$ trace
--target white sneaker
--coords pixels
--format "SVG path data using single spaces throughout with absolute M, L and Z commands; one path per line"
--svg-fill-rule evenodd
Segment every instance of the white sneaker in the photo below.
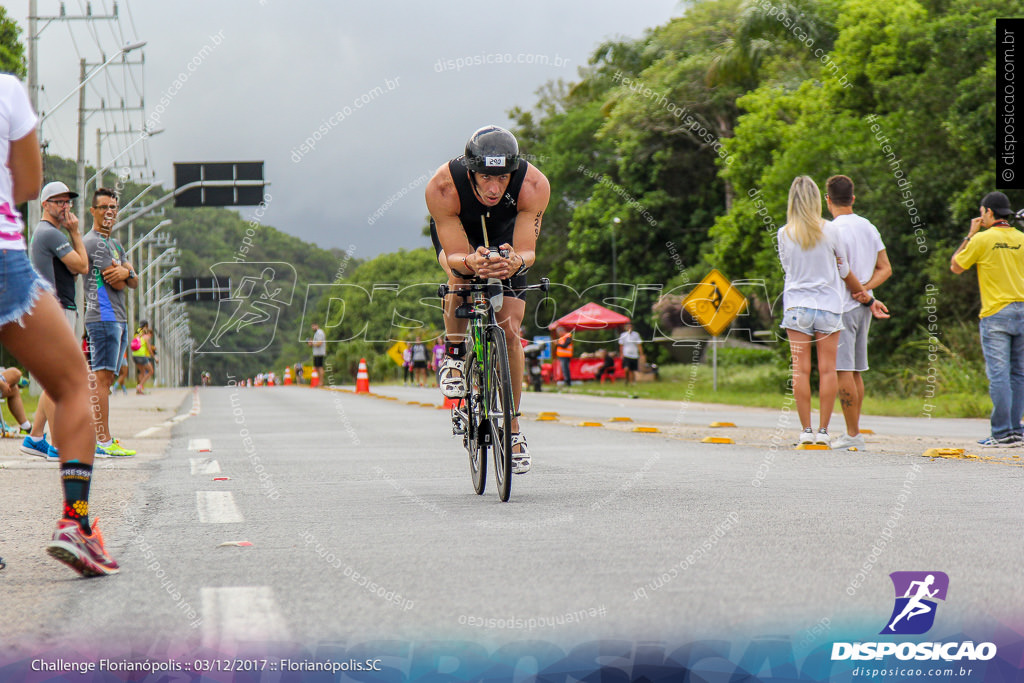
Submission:
M 826 429 L 820 429 L 818 433 L 815 436 L 815 443 L 822 445 L 831 446 L 831 440 Z
M 444 356 L 438 372 L 438 380 L 441 391 L 443 395 L 449 398 L 464 398 L 466 395 L 466 387 L 464 379 L 465 375 L 465 361 L 448 356 Z
M 832 449 L 847 450 L 853 449 L 860 451 L 866 448 L 864 436 L 860 434 L 853 436 L 844 433 L 835 438 L 832 444 Z
M 801 444 L 811 444 L 815 443 L 815 436 L 811 428 L 806 428 L 800 433 L 798 443 Z
M 528 449 L 525 437 L 520 433 L 513 433 L 511 441 L 513 449 L 518 445 L 521 446 L 521 452 L 517 453 L 513 450 L 512 457 L 512 470 L 513 474 L 520 474 L 528 472 L 531 467 L 531 458 Z

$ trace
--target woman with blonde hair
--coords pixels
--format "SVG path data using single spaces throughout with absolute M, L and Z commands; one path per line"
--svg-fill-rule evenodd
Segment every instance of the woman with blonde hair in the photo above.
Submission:
M 836 357 L 839 333 L 842 328 L 843 295 L 847 288 L 854 294 L 864 291 L 862 285 L 850 271 L 846 252 L 836 226 L 822 218 L 822 204 L 819 188 L 809 176 L 799 176 L 792 183 L 788 199 L 787 222 L 778 232 L 778 253 L 785 275 L 782 328 L 786 329 L 791 348 L 793 392 L 802 429 L 798 442 L 830 445 L 828 429 L 837 391 Z M 811 427 L 811 341 L 817 341 L 819 380 L 819 428 L 816 434 Z

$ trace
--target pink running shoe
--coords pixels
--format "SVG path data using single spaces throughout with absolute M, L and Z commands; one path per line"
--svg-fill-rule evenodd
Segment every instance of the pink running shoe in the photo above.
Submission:
M 47 553 L 56 559 L 66 564 L 86 577 L 101 576 L 119 573 L 119 565 L 107 554 L 102 536 L 95 521 L 92 524 L 92 536 L 85 535 L 79 525 L 74 520 L 60 519 L 51 541 L 47 546 Z

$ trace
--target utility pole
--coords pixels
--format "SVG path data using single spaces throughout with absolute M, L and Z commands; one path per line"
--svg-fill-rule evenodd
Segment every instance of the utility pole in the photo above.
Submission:
M 65 13 L 63 3 L 61 3 L 61 14 L 54 16 L 38 16 L 38 0 L 29 0 L 28 33 L 26 40 L 28 49 L 27 82 L 30 101 L 33 109 L 40 117 L 37 132 L 41 146 L 44 150 L 48 147 L 43 135 L 43 115 L 39 109 L 39 95 L 41 88 L 38 75 L 39 53 L 39 39 L 42 32 L 54 21 L 88 21 L 118 20 L 117 2 L 114 3 L 112 13 L 108 15 L 98 15 L 92 14 L 91 4 L 86 4 L 87 9 L 85 15 L 69 15 Z M 28 206 L 28 222 L 26 226 L 26 238 L 30 241 L 32 232 L 40 219 L 40 208 L 37 201 L 29 201 Z M 84 220 L 84 210 L 80 209 L 80 222 Z M 84 151 L 80 151 L 80 157 L 84 157 Z M 82 107 L 82 99 L 80 95 L 80 110 Z M 78 147 L 83 150 L 81 140 Z M 46 175 L 44 166 L 44 180 Z M 84 168 L 80 173 L 84 174 Z

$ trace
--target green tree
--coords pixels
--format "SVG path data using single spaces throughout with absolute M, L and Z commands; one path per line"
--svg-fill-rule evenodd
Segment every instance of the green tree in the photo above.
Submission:
M 0 72 L 11 72 L 24 80 L 26 73 L 26 66 L 25 49 L 20 40 L 21 29 L 15 21 L 9 17 L 7 9 L 0 5 Z

